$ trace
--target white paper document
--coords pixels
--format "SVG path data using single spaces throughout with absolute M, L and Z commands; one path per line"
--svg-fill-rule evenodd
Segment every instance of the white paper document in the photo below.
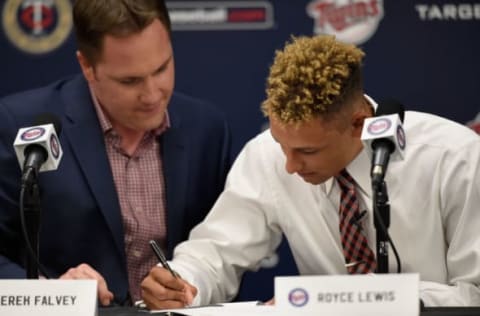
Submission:
M 240 316 L 280 316 L 284 315 L 274 306 L 260 304 L 256 301 L 249 301 L 245 302 L 239 302 L 219 304 L 185 308 L 179 309 L 158 310 L 154 310 L 149 313 L 154 314 L 162 314 L 168 316 L 172 316 L 181 314 L 191 316 L 215 316 L 219 315 Z

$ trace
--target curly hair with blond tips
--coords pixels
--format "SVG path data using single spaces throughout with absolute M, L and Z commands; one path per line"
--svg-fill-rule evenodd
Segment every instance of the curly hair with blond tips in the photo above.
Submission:
M 291 42 L 287 43 L 282 51 L 276 51 L 275 58 L 268 77 L 266 90 L 267 98 L 262 104 L 262 111 L 267 116 L 272 116 L 285 124 L 306 122 L 316 117 L 320 116 L 326 120 L 331 120 L 335 114 L 348 105 L 351 99 L 363 93 L 361 68 L 364 52 L 355 46 L 337 41 L 334 36 L 324 35 L 310 37 L 292 37 Z

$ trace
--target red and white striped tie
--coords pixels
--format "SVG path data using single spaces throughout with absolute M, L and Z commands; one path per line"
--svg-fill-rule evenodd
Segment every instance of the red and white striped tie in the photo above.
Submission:
M 360 217 L 360 212 L 359 203 L 356 194 L 354 180 L 344 168 L 336 178 L 341 189 L 340 210 L 339 208 L 341 241 L 347 269 L 350 274 L 367 273 L 374 272 L 376 268 L 376 262 L 374 253 L 368 245 L 367 239 L 360 225 L 356 222 Z

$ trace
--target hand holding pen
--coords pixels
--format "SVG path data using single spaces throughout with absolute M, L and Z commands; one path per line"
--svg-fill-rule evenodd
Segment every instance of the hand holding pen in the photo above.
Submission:
M 155 241 L 156 240 L 150 240 L 149 243 L 157 258 L 162 266 L 163 267 L 169 271 L 173 277 L 177 278 L 181 277 L 178 274 L 178 273 L 171 269 L 171 268 L 166 259 L 166 258 L 161 249 Z
M 193 286 L 181 278 L 180 275 L 173 270 L 168 263 L 165 256 L 160 248 L 155 241 L 150 241 L 149 243 L 157 258 L 163 268 L 157 267 L 152 268 L 147 276 L 141 283 L 143 301 L 149 309 L 161 309 L 180 308 L 192 305 L 193 299 L 197 293 L 197 289 Z

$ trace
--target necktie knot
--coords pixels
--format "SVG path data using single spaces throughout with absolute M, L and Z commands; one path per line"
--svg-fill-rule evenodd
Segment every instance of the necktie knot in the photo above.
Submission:
M 354 190 L 355 186 L 355 182 L 351 175 L 350 175 L 346 169 L 342 169 L 339 174 L 335 177 L 340 186 L 343 192 L 350 190 Z

